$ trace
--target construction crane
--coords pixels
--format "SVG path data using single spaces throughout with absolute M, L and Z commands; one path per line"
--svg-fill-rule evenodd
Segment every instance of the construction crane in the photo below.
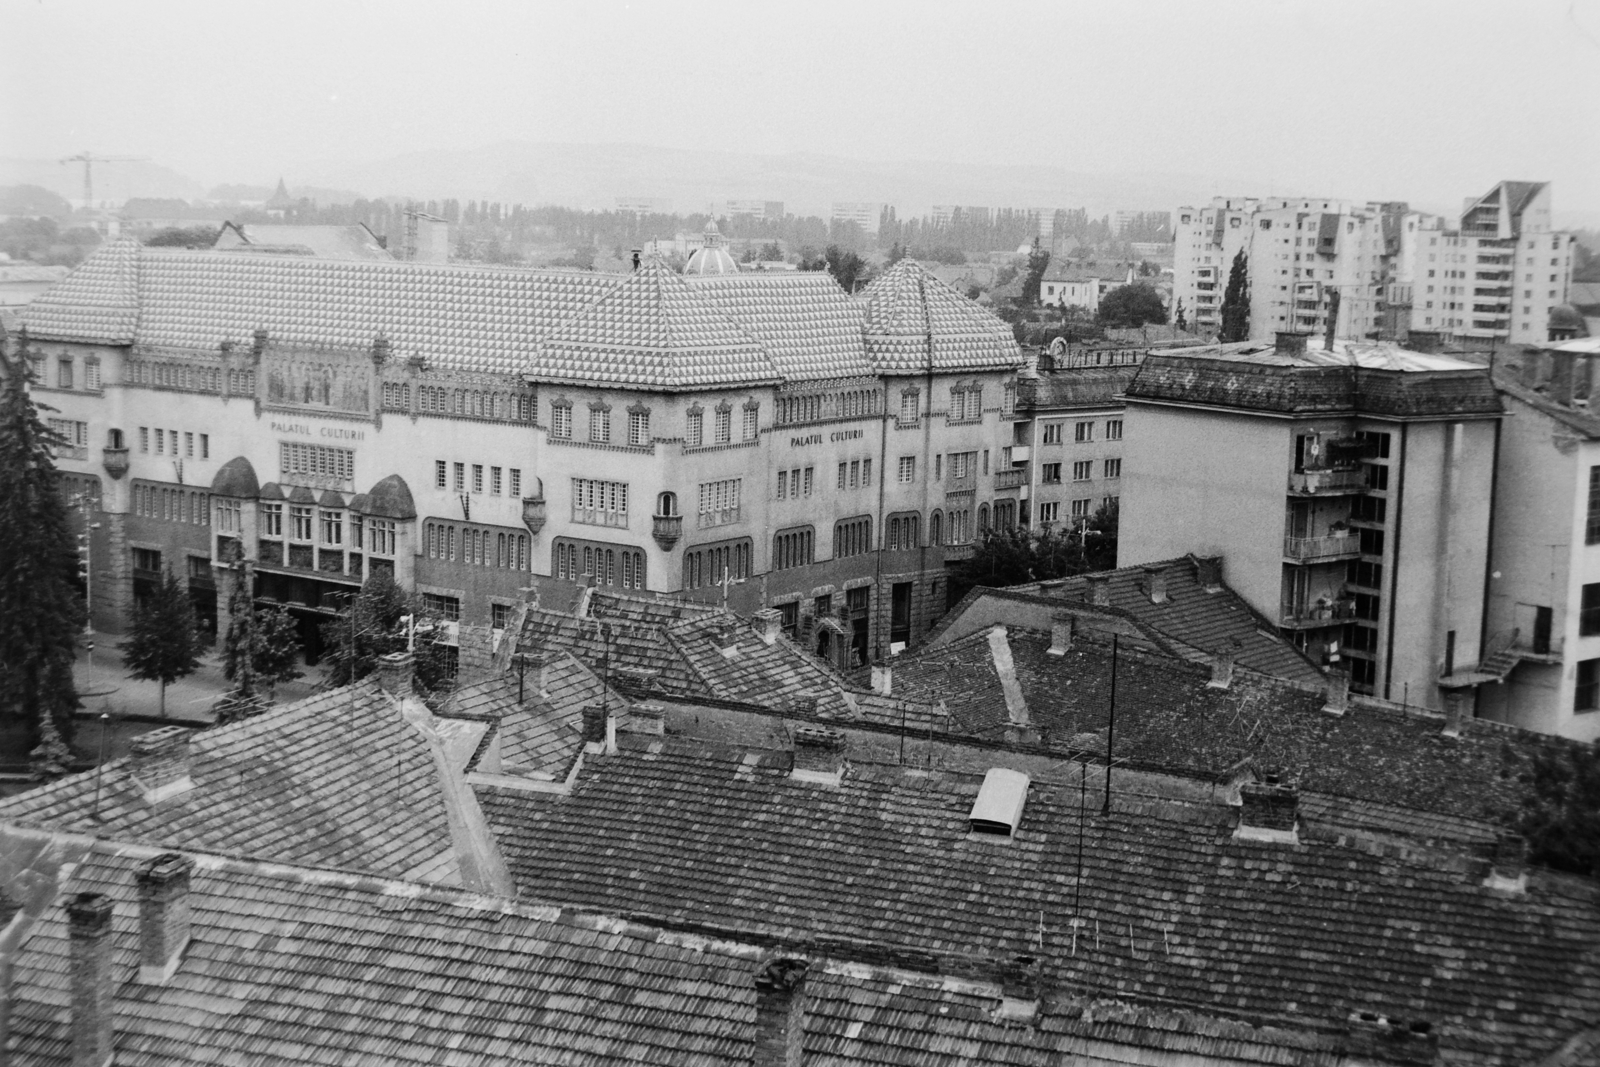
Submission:
M 62 159 L 58 162 L 64 165 L 71 163 L 83 163 L 84 208 L 91 211 L 93 207 L 92 190 L 92 165 L 96 163 L 147 161 L 147 157 L 112 157 L 96 156 L 88 152 L 84 152 L 75 156 Z

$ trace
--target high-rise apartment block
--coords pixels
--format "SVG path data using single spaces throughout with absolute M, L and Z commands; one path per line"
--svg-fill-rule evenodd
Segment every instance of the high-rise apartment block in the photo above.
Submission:
M 725 215 L 731 218 L 743 216 L 756 220 L 781 220 L 784 215 L 784 202 L 755 199 L 727 200 L 724 206 Z
M 831 221 L 835 223 L 844 222 L 855 222 L 867 234 L 876 235 L 879 231 L 882 212 L 885 205 L 881 202 L 834 202 L 832 206 Z

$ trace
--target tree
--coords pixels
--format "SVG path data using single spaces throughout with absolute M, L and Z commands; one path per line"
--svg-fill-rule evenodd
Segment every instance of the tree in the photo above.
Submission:
M 1181 298 L 1177 302 L 1173 321 L 1176 328 L 1180 330 L 1187 330 L 1187 321 Z
M 436 643 L 431 634 L 445 621 L 432 616 L 387 575 L 370 577 L 336 620 L 323 625 L 321 632 L 325 644 L 324 667 L 326 680 L 332 687 L 350 684 L 376 672 L 380 656 L 405 651 L 411 641 L 404 618 L 409 615 L 415 620 L 415 680 L 426 690 L 437 690 L 446 685 L 451 677 L 444 646 Z
M 202 646 L 193 607 L 186 590 L 168 567 L 152 594 L 135 604 L 130 623 L 130 638 L 118 646 L 132 678 L 157 681 L 160 686 L 160 714 L 166 718 L 165 691 L 168 684 L 192 673 L 200 666 L 199 656 Z
M 847 293 L 855 293 L 858 283 L 866 283 L 868 272 L 868 265 L 857 253 L 842 249 L 837 245 L 830 244 L 826 249 L 824 255 L 827 270 Z
M 1530 859 L 1555 868 L 1600 877 L 1600 749 L 1592 745 L 1568 745 L 1535 753 L 1531 768 L 1522 778 L 1531 788 L 1518 821 L 1518 829 L 1528 841 Z
M 216 227 L 202 225 L 193 227 L 169 227 L 156 232 L 144 240 L 145 246 L 187 247 L 209 248 L 214 244 L 219 233 Z
M 1039 302 L 1042 280 L 1050 261 L 1050 252 L 1041 246 L 1039 239 L 1035 237 L 1033 247 L 1028 257 L 1026 275 L 1023 285 L 1021 300 L 1023 304 L 1031 305 Z
M 886 259 L 885 266 L 892 266 L 896 263 L 905 258 L 907 254 L 906 248 L 897 242 L 895 242 L 888 253 Z
M 0 329 L 0 665 L 0 716 L 23 723 L 39 743 L 72 738 L 73 712 L 80 705 L 71 675 L 83 614 L 76 583 L 77 555 L 65 504 L 59 493 L 52 449 L 61 439 L 41 421 L 26 384 L 32 379 L 32 355 L 26 332 L 21 333 L 15 353 L 7 357 L 4 332 Z
M 1118 506 L 1114 503 L 1101 507 L 1093 517 L 1064 524 L 1046 524 L 1036 532 L 1019 527 L 986 530 L 975 547 L 973 555 L 955 570 L 951 579 L 951 597 L 958 598 L 975 586 L 1001 587 L 1070 576 L 1086 572 L 1112 569 L 1116 567 Z
M 1244 251 L 1240 249 L 1234 258 L 1220 311 L 1221 324 L 1218 341 L 1227 343 L 1247 340 L 1249 335 L 1250 307 L 1248 264 Z
M 224 639 L 222 654 L 224 677 L 236 685 L 236 694 L 241 697 L 256 696 L 258 685 L 264 685 L 270 693 L 278 683 L 300 677 L 299 663 L 300 647 L 297 627 L 287 608 L 281 605 L 269 611 L 257 611 L 254 604 L 253 579 L 247 562 L 236 558 L 232 564 L 234 579 L 229 598 L 230 623 Z
M 1167 320 L 1166 309 L 1159 293 L 1155 288 L 1147 283 L 1137 282 L 1110 290 L 1100 301 L 1097 316 L 1102 325 L 1110 327 L 1139 327 L 1149 324 L 1164 324 Z

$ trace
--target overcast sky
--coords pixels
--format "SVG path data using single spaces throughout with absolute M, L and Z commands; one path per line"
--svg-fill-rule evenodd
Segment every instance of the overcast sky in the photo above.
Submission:
M 466 148 L 503 140 L 619 142 L 774 153 L 801 151 L 860 158 L 1051 164 L 1094 172 L 1163 171 L 1244 176 L 1257 184 L 1238 193 L 1297 192 L 1451 205 L 1503 178 L 1554 180 L 1557 211 L 1600 211 L 1600 0 L 1451 0 L 1021 3 L 921 0 L 763 3 L 485 2 L 299 2 L 0 0 L 0 157 L 51 158 L 83 151 L 143 155 L 203 182 L 261 182 L 326 163 L 369 162 L 420 148 Z

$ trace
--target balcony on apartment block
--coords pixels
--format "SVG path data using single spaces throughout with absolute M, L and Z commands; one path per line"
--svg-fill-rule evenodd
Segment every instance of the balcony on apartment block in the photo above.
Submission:
M 994 475 L 994 487 L 996 491 L 1020 488 L 1027 483 L 1028 471 L 1027 467 L 1015 467 L 1010 469 L 997 470 Z
M 1284 540 L 1284 556 L 1286 560 L 1306 564 L 1336 561 L 1357 558 L 1360 554 L 1360 539 L 1353 530 L 1320 536 L 1306 537 L 1286 536 Z
M 1287 603 L 1282 605 L 1280 611 L 1280 624 L 1283 628 L 1297 630 L 1314 629 L 1339 625 L 1355 617 L 1355 603 L 1353 598 L 1330 600 L 1325 599 L 1310 603 L 1300 604 Z

